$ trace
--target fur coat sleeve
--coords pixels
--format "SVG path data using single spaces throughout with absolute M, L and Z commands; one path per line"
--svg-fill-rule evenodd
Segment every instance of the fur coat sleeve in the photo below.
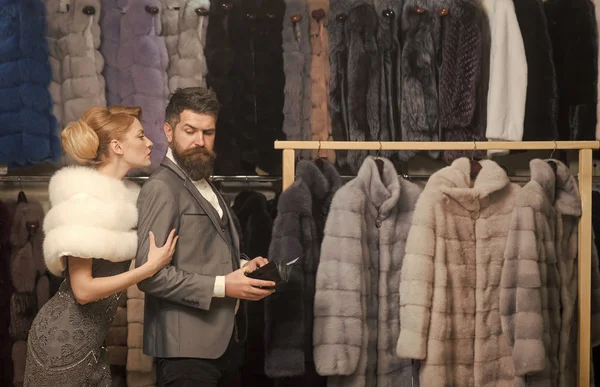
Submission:
M 66 167 L 55 174 L 49 184 L 49 193 L 51 208 L 45 217 L 43 226 L 45 237 L 43 244 L 45 263 L 52 274 L 60 276 L 66 268 L 64 256 L 73 256 L 81 258 L 96 258 L 119 262 L 134 259 L 137 248 L 137 237 L 135 229 L 138 215 L 136 204 L 139 188 L 134 185 L 129 186 L 120 181 L 101 174 L 95 170 L 85 167 Z
M 527 84 L 527 75 L 528 69 L 522 35 L 518 23 L 513 2 L 509 0 L 484 0 L 482 4 L 489 20 L 491 35 L 491 47 L 490 74 L 487 105 L 487 122 L 486 137 L 490 140 L 503 141 L 518 141 L 522 140 Z
M 47 43 L 45 39 L 46 17 L 44 5 L 41 0 L 0 0 L 0 28 L 2 32 L 0 39 L 2 50 L 0 57 L 0 121 L 3 125 L 0 129 L 0 164 L 7 164 L 11 166 L 24 166 L 46 161 L 56 161 L 61 154 L 60 143 L 56 134 L 56 121 L 52 113 L 52 99 L 48 90 L 53 75 L 49 64 Z
M 130 0 L 124 8 L 124 14 L 121 19 L 120 40 L 118 59 L 118 66 L 120 79 L 119 92 L 122 104 L 142 107 L 142 124 L 148 137 L 154 143 L 151 158 L 152 163 L 150 167 L 139 170 L 133 173 L 149 173 L 158 167 L 166 153 L 167 141 L 163 131 L 164 113 L 168 95 L 168 82 L 166 70 L 168 63 L 168 58 L 164 36 L 160 36 L 161 30 L 161 3 L 157 0 Z

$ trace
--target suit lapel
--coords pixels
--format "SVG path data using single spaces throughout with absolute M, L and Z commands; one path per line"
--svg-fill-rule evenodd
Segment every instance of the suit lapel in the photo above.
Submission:
M 163 160 L 162 165 L 171 170 L 184 180 L 184 186 L 190 193 L 195 199 L 205 212 L 211 220 L 214 226 L 221 236 L 226 240 L 225 236 L 218 218 L 218 213 L 214 209 L 210 203 L 205 199 L 202 196 L 187 175 L 174 163 L 166 156 Z

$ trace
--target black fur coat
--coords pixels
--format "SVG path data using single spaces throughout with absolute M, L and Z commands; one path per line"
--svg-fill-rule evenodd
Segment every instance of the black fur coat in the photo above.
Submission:
M 524 124 L 523 141 L 541 141 L 556 140 L 558 136 L 556 123 L 558 99 L 557 95 L 556 76 L 552 54 L 552 46 L 548 30 L 548 25 L 541 0 L 514 0 L 515 11 L 523 39 L 528 68 L 527 79 L 527 89 Z
M 588 0 L 549 0 L 544 3 L 553 50 L 557 81 L 559 102 L 558 109 L 558 135 L 560 140 L 595 140 L 597 90 L 597 65 L 598 47 L 597 28 L 593 3 Z
M 266 198 L 262 193 L 251 191 L 242 191 L 236 197 L 232 208 L 240 224 L 240 237 L 245 254 L 251 259 L 258 256 L 268 257 L 268 251 L 271 239 L 271 231 L 273 223 L 273 219 L 268 211 Z M 247 314 L 247 329 L 244 353 L 245 360 L 242 368 L 243 378 L 243 385 L 248 386 L 252 385 L 251 381 L 255 380 L 257 376 L 264 375 L 264 300 L 245 303 L 245 310 Z M 264 387 L 264 379 L 261 383 Z
M 231 7 L 223 7 L 222 2 L 212 1 L 205 53 L 209 70 L 206 82 L 224 97 L 219 97 L 224 110 L 219 117 L 216 150 L 219 155 L 216 171 L 227 174 L 253 174 L 259 169 L 270 174 L 279 174 L 281 169 L 280 154 L 273 149 L 273 141 L 285 139 L 282 129 L 283 117 L 283 90 L 284 84 L 281 31 L 284 8 L 283 0 L 231 0 Z
M 341 185 L 341 178 L 331 163 L 324 161 L 322 171 L 315 163 L 308 161 L 300 161 L 297 167 L 297 177 L 294 183 L 280 195 L 278 206 L 278 215 L 275 220 L 269 254 L 270 261 L 287 262 L 300 256 L 300 261 L 295 265 L 289 282 L 265 299 L 265 373 L 271 377 L 286 377 L 303 375 L 305 371 L 305 364 L 312 362 L 312 340 L 313 308 L 315 289 L 315 278 L 318 265 L 325 223 L 332 197 Z

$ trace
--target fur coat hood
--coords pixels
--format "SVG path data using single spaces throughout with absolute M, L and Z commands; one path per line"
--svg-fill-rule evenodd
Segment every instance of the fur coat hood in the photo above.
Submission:
M 323 231 L 332 198 L 341 185 L 341 179 L 333 165 L 324 161 L 322 171 L 315 163 L 308 161 L 300 161 L 297 168 L 297 178 L 293 184 L 281 194 L 278 204 L 278 215 L 274 222 L 272 239 L 268 256 L 272 261 L 285 263 L 298 257 L 301 259 L 295 267 L 287 284 L 265 300 L 265 373 L 271 377 L 299 376 L 309 372 L 305 367 L 312 362 L 312 338 L 313 304 L 315 288 L 315 278 L 319 261 Z
M 510 346 L 502 331 L 499 309 L 500 280 L 511 215 L 520 186 L 510 182 L 504 170 L 497 164 L 488 160 L 481 161 L 482 168 L 474 182 L 470 176 L 470 159 L 460 158 L 447 167 L 437 172 L 430 178 L 417 203 L 406 245 L 400 285 L 400 333 L 396 350 L 400 358 L 421 359 L 420 383 L 429 387 L 453 385 L 464 387 L 513 387 L 515 371 Z
M 45 261 L 48 268 L 54 275 L 61 275 L 66 267 L 63 256 L 73 256 L 84 258 L 99 258 L 117 262 L 134 259 L 137 247 L 136 229 L 138 216 L 136 204 L 139 187 L 134 184 L 125 182 L 106 176 L 91 168 L 78 166 L 63 168 L 54 175 L 49 184 L 49 196 L 51 207 L 46 216 L 43 225 L 45 236 L 43 248 Z
M 383 174 L 379 173 L 374 158 L 368 157 L 364 162 L 356 178 L 342 187 L 334 196 L 325 228 L 316 280 L 313 341 L 315 366 L 318 373 L 328 377 L 329 385 L 360 387 L 411 386 L 414 378 L 411 362 L 397 358 L 394 350 L 399 333 L 399 287 L 406 240 L 416 202 L 420 193 L 420 187 L 399 177 L 390 160 L 382 159 L 384 163 Z

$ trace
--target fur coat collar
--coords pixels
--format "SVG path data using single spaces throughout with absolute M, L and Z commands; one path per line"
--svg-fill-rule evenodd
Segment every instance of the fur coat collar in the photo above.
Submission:
M 49 195 L 51 207 L 44 220 L 44 229 L 45 237 L 43 246 L 46 265 L 53 274 L 60 276 L 66 267 L 63 256 L 76 256 L 82 258 L 99 258 L 117 262 L 129 260 L 135 256 L 137 245 L 137 237 L 135 229 L 137 225 L 138 214 L 136 204 L 139 189 L 137 185 L 106 176 L 91 168 L 78 166 L 63 168 L 53 176 L 49 184 Z
M 480 161 L 482 168 L 475 180 L 471 180 L 470 173 L 470 160 L 467 158 L 461 158 L 456 160 L 449 166 L 432 175 L 427 185 L 430 187 L 437 187 L 441 192 L 454 199 L 464 207 L 471 211 L 477 210 L 482 201 L 495 192 L 499 191 L 509 184 L 510 180 L 504 170 L 495 162 L 488 160 L 484 160 Z

